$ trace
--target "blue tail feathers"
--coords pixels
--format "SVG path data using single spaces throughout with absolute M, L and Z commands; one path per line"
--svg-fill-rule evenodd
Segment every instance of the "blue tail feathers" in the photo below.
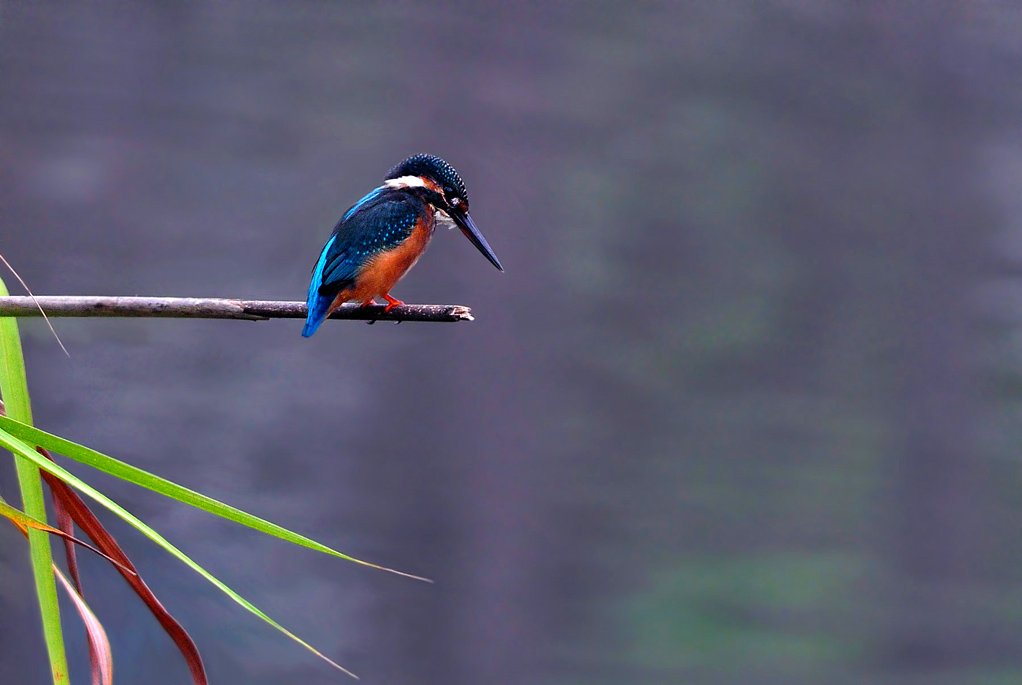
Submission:
M 325 319 L 331 303 L 334 298 L 321 296 L 316 293 L 314 301 L 310 294 L 309 311 L 306 323 L 302 332 L 303 337 L 311 337 Z
M 302 332 L 303 338 L 312 336 L 326 317 L 334 296 L 324 296 L 319 294 L 319 289 L 322 284 L 323 274 L 328 253 L 337 235 L 331 237 L 323 249 L 314 269 L 307 299 L 307 305 L 308 309 L 307 320 Z

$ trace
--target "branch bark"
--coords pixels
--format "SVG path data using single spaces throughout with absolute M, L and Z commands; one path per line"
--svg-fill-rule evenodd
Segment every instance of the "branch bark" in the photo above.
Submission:
M 102 317 L 226 319 L 259 321 L 274 318 L 305 319 L 308 313 L 305 302 L 244 300 L 215 298 L 47 296 L 34 297 L 13 296 L 0 298 L 0 317 L 40 317 L 40 306 L 48 317 Z M 452 322 L 473 320 L 470 308 L 458 305 L 399 305 L 385 313 L 383 305 L 364 307 L 354 304 L 344 304 L 329 317 L 333 319 L 400 321 Z

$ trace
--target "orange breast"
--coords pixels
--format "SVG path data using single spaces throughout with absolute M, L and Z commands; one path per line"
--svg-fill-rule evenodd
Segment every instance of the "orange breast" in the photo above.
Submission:
M 362 302 L 388 294 L 394 286 L 416 262 L 424 252 L 432 236 L 435 226 L 435 218 L 432 211 L 428 211 L 416 224 L 410 237 L 397 247 L 378 255 L 369 261 L 360 273 L 354 286 L 345 291 L 348 295 L 346 299 Z

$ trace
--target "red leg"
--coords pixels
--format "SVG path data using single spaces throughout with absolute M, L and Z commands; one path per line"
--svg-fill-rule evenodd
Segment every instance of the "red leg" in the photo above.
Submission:
M 403 302 L 391 297 L 388 293 L 383 295 L 384 299 L 388 302 L 388 304 L 384 311 L 386 313 L 390 311 L 393 307 L 405 304 Z
M 370 306 L 374 306 L 377 304 L 374 299 L 375 298 L 370 298 L 370 299 L 362 303 L 361 308 L 369 307 Z

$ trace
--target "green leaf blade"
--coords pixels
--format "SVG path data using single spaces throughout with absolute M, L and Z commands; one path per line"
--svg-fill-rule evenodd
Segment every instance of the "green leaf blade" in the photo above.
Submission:
M 187 556 L 153 529 L 112 500 L 58 465 L 39 454 L 28 444 L 4 429 L 0 429 L 0 445 L 33 462 L 37 467 L 50 473 L 96 501 L 124 520 L 163 549 L 181 561 L 220 590 L 238 604 L 339 670 L 357 679 L 356 675 L 344 668 L 286 629 Z
M 51 434 L 10 418 L 0 417 L 0 429 L 30 444 L 37 445 L 109 474 L 189 505 L 286 541 L 368 567 L 427 582 L 433 582 L 426 578 L 361 560 L 342 553 L 312 539 L 151 473 L 79 444 Z
M 69 680 L 55 580 L 51 570 L 53 564 L 49 535 L 41 530 L 29 529 L 28 534 L 33 575 L 41 614 L 43 630 L 53 681 L 57 685 L 69 685 Z M 25 424 L 32 424 L 32 416 L 20 336 L 16 319 L 11 317 L 0 317 L 0 395 L 10 416 Z M 39 469 L 30 461 L 16 457 L 15 462 L 24 512 L 38 521 L 46 523 L 46 510 Z M 9 295 L 5 283 L 0 278 L 0 297 Z

